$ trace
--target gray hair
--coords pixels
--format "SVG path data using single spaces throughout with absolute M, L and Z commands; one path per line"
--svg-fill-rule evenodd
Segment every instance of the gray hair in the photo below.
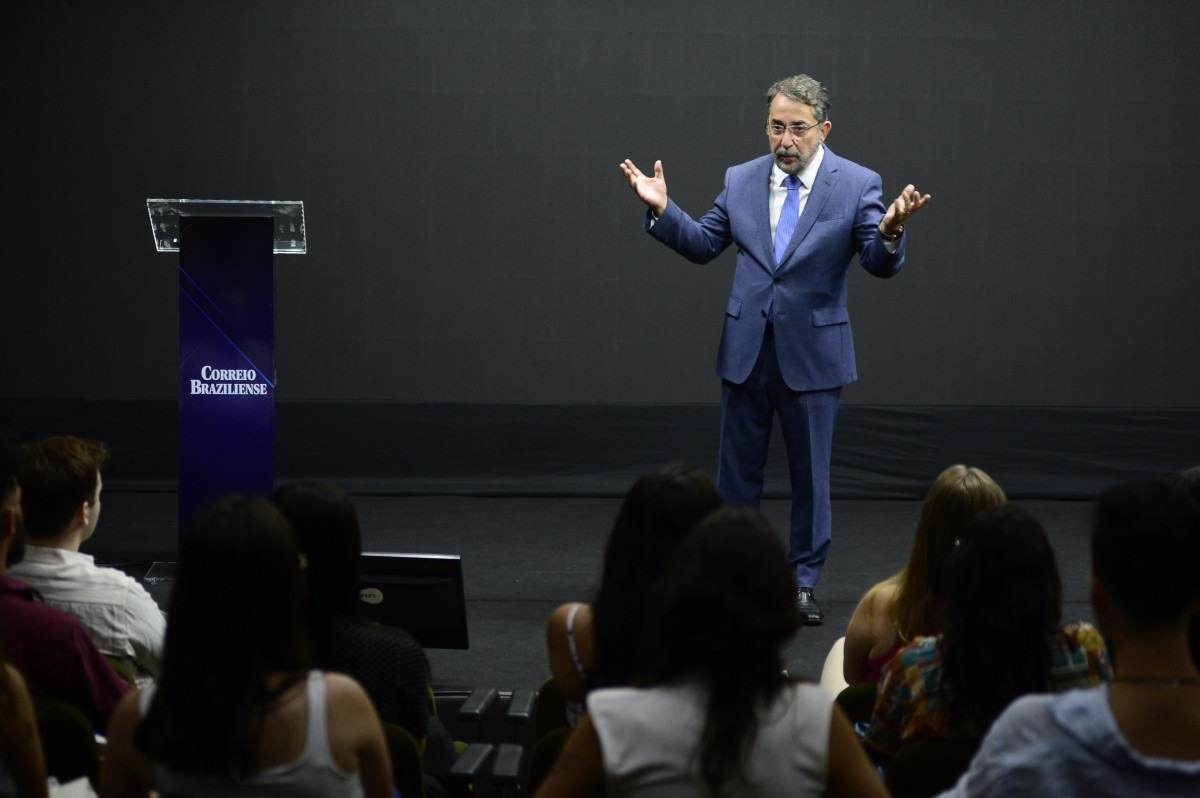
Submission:
M 830 100 L 828 92 L 822 84 L 814 78 L 805 74 L 799 74 L 778 80 L 770 86 L 767 92 L 768 106 L 772 102 L 776 95 L 781 94 L 797 102 L 809 105 L 812 109 L 814 115 L 819 123 L 827 121 L 830 108 Z

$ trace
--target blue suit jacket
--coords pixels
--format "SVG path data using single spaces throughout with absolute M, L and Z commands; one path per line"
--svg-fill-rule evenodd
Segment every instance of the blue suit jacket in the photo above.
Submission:
M 877 228 L 885 212 L 879 174 L 835 155 L 828 147 L 783 261 L 776 268 L 769 216 L 769 178 L 774 156 L 767 155 L 727 169 L 724 188 L 711 209 L 696 221 L 671 201 L 661 218 L 652 224 L 649 212 L 646 223 L 652 236 L 694 262 L 706 264 L 732 243 L 737 246 L 737 258 L 718 356 L 717 374 L 732 383 L 744 382 L 757 362 L 769 311 L 773 320 L 780 369 L 788 387 L 801 392 L 839 387 L 858 379 L 848 311 L 846 279 L 850 260 L 857 251 L 863 266 L 876 277 L 892 277 L 904 263 L 904 235 L 895 254 L 887 252 Z

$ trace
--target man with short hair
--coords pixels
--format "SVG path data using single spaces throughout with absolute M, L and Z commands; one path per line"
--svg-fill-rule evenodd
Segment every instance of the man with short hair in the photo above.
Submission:
M 1200 796 L 1200 673 L 1188 650 L 1188 618 L 1200 609 L 1200 506 L 1177 478 L 1115 486 L 1102 495 L 1097 506 L 1092 535 L 1092 605 L 1111 645 L 1116 673 L 1110 685 L 1058 695 L 1027 696 L 1014 702 L 994 723 L 967 772 L 946 796 Z
M 904 262 L 904 222 L 931 199 L 910 184 L 885 208 L 880 175 L 835 154 L 824 145 L 831 129 L 829 93 L 819 81 L 803 73 L 777 81 L 768 89 L 766 126 L 770 154 L 727 169 L 723 190 L 707 213 L 695 221 L 669 199 L 661 160 L 647 176 L 628 158 L 619 166 L 638 197 L 648 206 L 645 225 L 650 235 L 695 263 L 707 263 L 733 243 L 738 253 L 717 360 L 717 371 L 723 385 L 717 483 L 724 503 L 757 506 L 763 490 L 763 474 L 774 415 L 778 415 L 788 457 L 792 495 L 789 555 L 798 589 L 797 604 L 808 624 L 821 624 L 824 616 L 813 594 L 831 543 L 829 476 L 833 431 L 842 387 L 858 379 L 847 305 L 847 270 L 854 254 L 871 275 L 887 279 L 900 271 Z
M 23 675 L 33 694 L 64 701 L 76 707 L 87 717 L 96 731 L 103 734 L 117 702 L 130 689 L 97 649 L 78 620 L 41 602 L 34 590 L 11 575 L 9 565 L 17 564 L 27 548 L 21 509 L 21 490 L 15 479 L 9 452 L 0 451 L 0 636 L 6 657 Z
M 102 442 L 67 436 L 50 437 L 26 447 L 18 463 L 18 480 L 22 487 L 22 504 L 29 541 L 24 561 L 11 572 L 39 592 L 47 604 L 70 613 L 81 621 L 99 650 L 128 666 L 141 683 L 147 681 L 159 673 L 165 629 L 165 617 L 146 589 L 133 578 L 118 569 L 97 566 L 91 555 L 80 553 L 80 545 L 94 534 L 100 516 L 102 484 L 101 470 L 109 455 Z

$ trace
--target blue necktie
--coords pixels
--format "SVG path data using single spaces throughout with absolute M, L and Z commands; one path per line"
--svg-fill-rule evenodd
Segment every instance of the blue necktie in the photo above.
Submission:
M 784 181 L 787 194 L 777 224 L 774 240 L 774 252 L 777 269 L 782 262 L 783 257 L 797 225 L 799 214 L 799 190 L 802 184 L 796 175 L 788 175 Z

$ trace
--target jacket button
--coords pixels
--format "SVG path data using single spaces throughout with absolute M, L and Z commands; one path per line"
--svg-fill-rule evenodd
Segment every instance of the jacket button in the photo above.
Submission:
M 782 278 L 778 277 L 774 277 L 773 280 L 773 284 L 778 284 L 782 283 Z

